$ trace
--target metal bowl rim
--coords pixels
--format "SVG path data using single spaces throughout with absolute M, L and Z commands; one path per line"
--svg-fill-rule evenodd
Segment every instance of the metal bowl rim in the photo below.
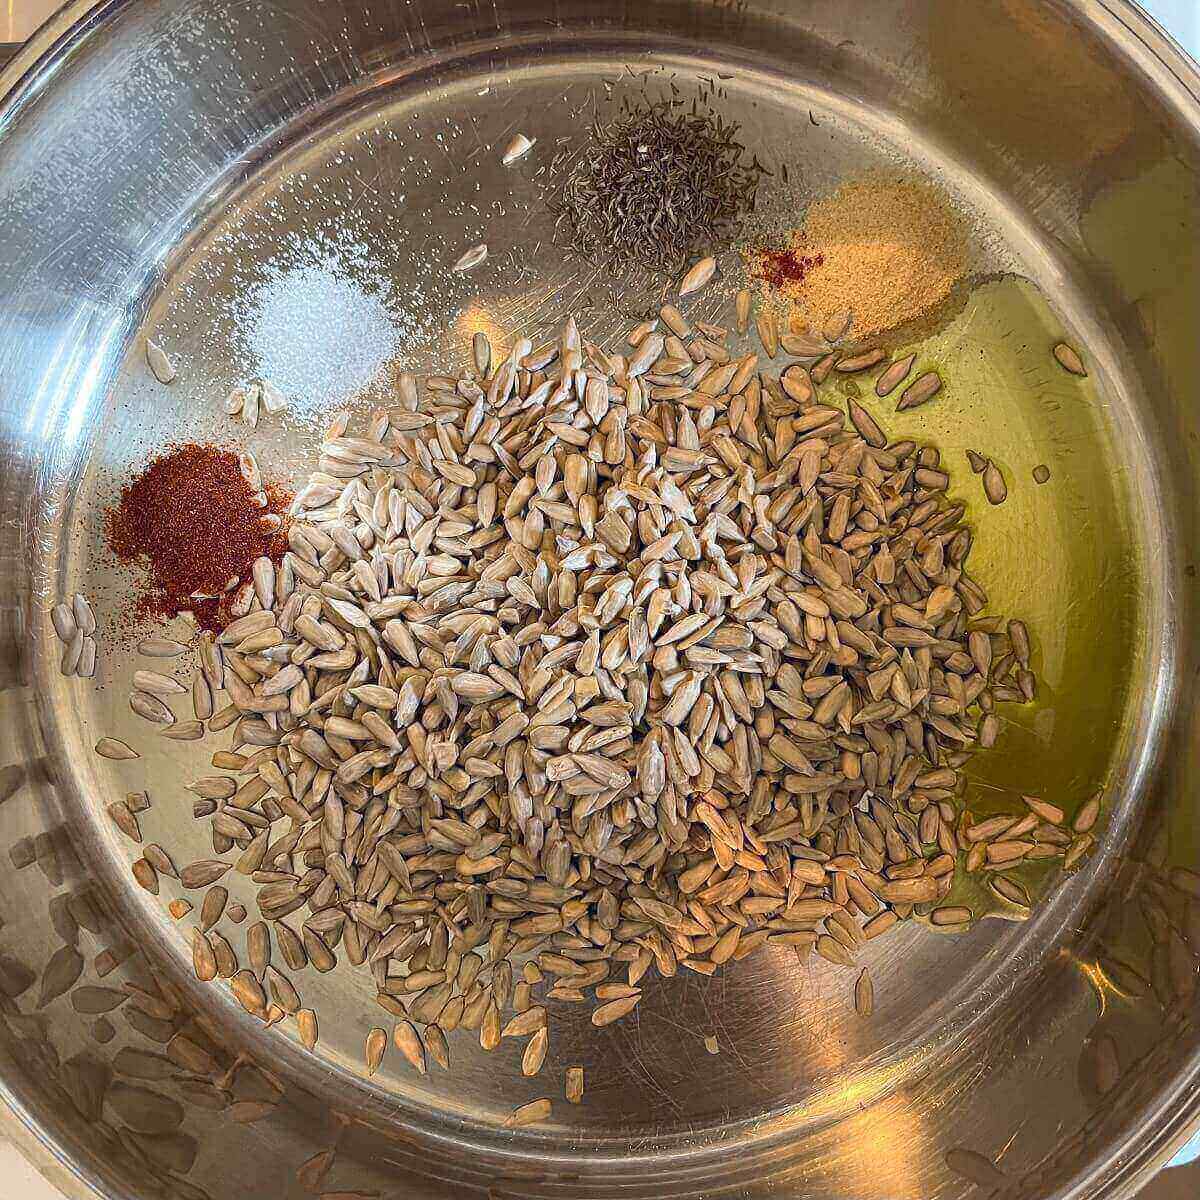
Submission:
M 1140 1188 L 1200 1131 L 1200 1051 L 1178 1069 L 1173 1086 L 1159 1095 L 1141 1130 L 1129 1132 L 1053 1200 L 1133 1200 Z M 1109 43 L 1130 55 L 1149 86 L 1200 136 L 1200 63 L 1136 0 L 1067 0 Z M 51 83 L 58 68 L 78 45 L 105 34 L 107 26 L 139 0 L 68 0 L 25 43 L 0 71 L 0 132 L 26 102 Z M 0 1075 L 0 1136 L 12 1142 L 46 1179 L 75 1200 L 138 1200 L 131 1193 L 111 1190 L 96 1174 L 68 1157 Z

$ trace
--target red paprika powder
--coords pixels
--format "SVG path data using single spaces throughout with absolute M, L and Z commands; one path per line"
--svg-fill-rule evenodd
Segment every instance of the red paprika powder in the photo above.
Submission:
M 824 265 L 823 254 L 807 255 L 794 248 L 778 250 L 759 250 L 754 252 L 753 275 L 774 288 L 783 288 L 787 283 L 803 281 L 809 272 Z
M 231 580 L 247 581 L 253 560 L 264 555 L 279 563 L 287 547 L 286 534 L 263 519 L 272 513 L 282 518 L 292 497 L 276 485 L 264 483 L 265 507 L 256 502 L 256 495 L 240 471 L 238 453 L 210 445 L 188 444 L 173 447 L 155 459 L 123 489 L 118 503 L 108 511 L 108 544 L 120 561 L 145 565 L 148 582 L 139 603 L 139 612 L 168 619 L 185 610 L 192 611 L 201 627 L 218 632 L 229 620 L 228 605 L 233 593 L 225 591 Z

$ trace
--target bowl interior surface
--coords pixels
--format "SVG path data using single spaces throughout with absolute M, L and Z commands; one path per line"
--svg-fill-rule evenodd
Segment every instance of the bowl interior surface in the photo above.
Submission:
M 1171 1134 L 1166 1093 L 1192 1070 L 1195 903 L 1171 868 L 1197 866 L 1189 809 L 1186 692 L 1193 636 L 1182 591 L 1194 494 L 1178 392 L 1187 376 L 1186 319 L 1197 285 L 1192 133 L 1120 32 L 1068 5 L 911 3 L 856 17 L 839 4 L 663 4 L 601 17 L 589 5 L 474 10 L 448 5 L 101 4 L 12 95 L 0 128 L 0 272 L 15 300 L 0 322 L 4 448 L 11 649 L 0 706 L 7 747 L 0 838 L 17 868 L 0 876 L 0 1052 L 12 1101 L 102 1195 L 262 1196 L 328 1191 L 391 1195 L 767 1195 L 953 1197 L 1002 1182 L 1028 1197 L 1129 1182 L 1109 1157 L 1134 1124 L 1153 1120 L 1160 1154 Z M 176 882 L 149 896 L 128 873 L 140 851 L 108 821 L 106 803 L 145 789 L 142 833 L 184 863 L 212 853 L 184 786 L 227 741 L 169 742 L 129 711 L 140 580 L 106 550 L 106 516 L 126 479 L 167 444 L 196 441 L 252 449 L 267 476 L 293 482 L 315 466 L 323 428 L 345 406 L 357 429 L 393 396 L 399 370 L 453 374 L 482 330 L 499 350 L 524 333 L 539 342 L 574 312 L 586 336 L 613 346 L 656 299 L 654 280 L 617 280 L 557 244 L 547 207 L 595 120 L 643 94 L 696 96 L 742 126 L 742 140 L 773 168 L 745 241 L 777 240 L 809 203 L 849 177 L 912 173 L 959 209 L 969 232 L 970 274 L 932 321 L 881 340 L 947 380 L 938 403 L 906 414 L 875 408 L 889 435 L 935 442 L 977 536 L 969 565 L 995 613 L 1024 618 L 1035 638 L 1036 703 L 1008 709 L 999 745 L 970 766 L 969 808 L 982 817 L 1032 793 L 1072 810 L 1102 790 L 1105 817 L 1098 852 L 1070 879 L 1031 869 L 1020 877 L 1045 898 L 1027 916 L 965 883 L 955 896 L 990 915 L 960 934 L 912 921 L 862 951 L 877 993 L 871 1020 L 854 1013 L 851 972 L 773 946 L 718 973 L 652 981 L 635 1019 L 597 1031 L 585 1005 L 556 1007 L 548 1067 L 523 1080 L 515 1041 L 487 1055 L 468 1031 L 451 1036 L 452 1071 L 418 1076 L 394 1050 L 370 1080 L 361 1066 L 366 1031 L 385 1024 L 369 973 L 347 963 L 300 986 L 322 1029 L 316 1053 L 302 1051 L 292 1022 L 264 1031 L 223 988 L 195 983 L 185 930 L 166 913 Z M 62 677 L 48 608 L 80 590 L 100 614 L 101 664 L 94 682 Z M 249 432 L 220 409 L 233 385 L 268 377 L 293 399 L 289 411 Z M 129 979 L 160 997 L 161 1024 L 91 1011 L 79 992 Z M 562 1091 L 565 1066 L 585 1066 L 587 1098 L 528 1131 L 502 1128 L 513 1105 Z M 742 261 L 726 253 L 720 279 L 688 311 L 729 325 Z M 1011 482 L 1008 502 L 989 507 L 964 455 L 970 447 L 994 457 Z M 149 1089 L 178 1118 L 137 1126 L 127 1089 Z M 213 1073 L 180 1064 L 170 1040 L 191 1032 L 213 1052 Z M 179 379 L 163 388 L 145 365 L 150 336 L 179 364 Z M 1049 352 L 1063 338 L 1086 351 L 1088 379 L 1062 372 Z M 91 749 L 106 734 L 138 747 L 138 760 L 111 763 Z M 537 139 L 532 152 L 506 168 L 500 150 L 516 131 Z M 51 982 L 72 945 L 83 969 L 60 995 Z M 466 275 L 449 267 L 479 241 L 489 258 Z M 323 1150 L 337 1151 L 315 1187 L 300 1169 Z M 253 883 L 222 880 L 255 917 Z M 82 895 L 97 915 L 92 923 L 61 916 Z M 250 1124 L 229 1121 L 229 1104 L 263 1105 Z M 113 975 L 98 970 L 104 949 L 122 961 Z

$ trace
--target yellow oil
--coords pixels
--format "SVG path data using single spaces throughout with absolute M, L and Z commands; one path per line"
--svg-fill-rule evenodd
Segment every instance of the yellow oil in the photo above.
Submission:
M 1080 233 L 1090 255 L 1109 265 L 1115 288 L 1127 300 L 1162 379 L 1154 398 L 1167 428 L 1192 429 L 1195 383 L 1200 376 L 1200 293 L 1195 282 L 1200 272 L 1200 183 L 1184 161 L 1169 153 L 1139 172 L 1131 172 L 1092 197 L 1080 221 Z M 1159 784 L 1162 794 L 1175 801 L 1162 806 L 1161 834 L 1145 850 L 1147 860 L 1157 866 L 1178 865 L 1194 868 L 1200 857 L 1200 823 L 1191 795 L 1194 780 L 1200 775 L 1200 738 L 1179 738 Z M 1194 478 L 1200 471 L 1200 442 L 1192 432 L 1171 449 L 1186 460 Z M 1195 534 L 1185 526 L 1179 531 L 1185 570 L 1193 582 L 1198 571 Z
M 1039 291 L 1026 280 L 1008 277 L 982 283 L 972 291 L 960 313 L 941 331 L 895 354 L 918 353 L 914 371 L 938 370 L 944 381 L 943 391 L 925 406 L 905 413 L 892 412 L 899 393 L 882 402 L 864 385 L 865 400 L 893 439 L 907 437 L 937 445 L 952 479 L 950 497 L 963 503 L 975 537 L 967 569 L 990 597 L 986 613 L 1024 619 L 1030 631 L 1038 690 L 1035 703 L 997 706 L 1003 730 L 993 751 L 978 754 L 967 767 L 966 804 L 977 817 L 1021 810 L 1020 794 L 1041 796 L 1071 812 L 1104 786 L 1118 754 L 1142 638 L 1137 545 L 1124 486 L 1124 476 L 1095 384 L 1066 373 L 1052 357 L 1052 347 L 1063 338 L 1061 326 Z M 989 504 L 965 457 L 968 447 L 995 461 L 1007 480 L 1008 498 L 997 507 Z M 1017 912 L 993 898 L 979 878 L 962 881 L 950 902 Z M 1032 888 L 1048 873 L 1048 867 L 1032 864 L 1014 873 Z M 1050 480 L 1039 486 L 1031 475 L 1038 464 L 1050 468 Z

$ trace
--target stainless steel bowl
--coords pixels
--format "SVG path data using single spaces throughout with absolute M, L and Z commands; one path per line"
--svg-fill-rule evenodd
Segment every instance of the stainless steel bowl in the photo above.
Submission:
M 646 1 L 639 5 L 225 0 L 78 0 L 47 25 L 0 76 L 0 639 L 0 1092 L 17 1115 L 13 1127 L 74 1195 L 192 1200 L 335 1194 L 438 1197 L 789 1196 L 877 1198 L 1130 1197 L 1200 1122 L 1200 1040 L 1196 1008 L 1200 899 L 1186 891 L 1200 865 L 1194 691 L 1200 651 L 1195 605 L 1200 297 L 1200 74 L 1137 9 L 1122 0 Z M 513 1055 L 454 1044 L 455 1072 L 416 1080 L 396 1066 L 362 1078 L 362 1037 L 375 1019 L 366 982 L 348 969 L 303 985 L 323 1019 L 320 1054 L 307 1056 L 283 1027 L 264 1032 L 221 991 L 194 983 L 183 938 L 158 901 L 130 888 L 127 847 L 102 817 L 106 800 L 145 787 L 147 836 L 173 847 L 204 849 L 178 783 L 206 752 L 151 742 L 123 709 L 132 656 L 121 647 L 131 582 L 102 554 L 102 514 L 118 481 L 149 451 L 174 438 L 232 438 L 216 401 L 236 378 L 266 372 L 295 396 L 292 416 L 254 435 L 260 461 L 296 471 L 309 461 L 321 416 L 348 397 L 368 404 L 397 362 L 425 368 L 460 353 L 475 328 L 505 336 L 580 309 L 598 336 L 616 329 L 620 291 L 552 246 L 543 205 L 554 148 L 576 144 L 597 104 L 640 86 L 703 87 L 710 78 L 767 162 L 789 161 L 792 180 L 766 188 L 766 221 L 864 168 L 900 166 L 929 175 L 972 215 L 976 274 L 926 337 L 947 366 L 947 398 L 905 426 L 953 451 L 982 444 L 1021 480 L 1005 509 L 979 515 L 978 571 L 1000 607 L 1026 616 L 1037 633 L 1044 694 L 979 768 L 972 803 L 1027 790 L 1074 805 L 1100 785 L 1107 812 L 1100 851 L 1023 922 L 992 917 L 951 938 L 917 925 L 871 946 L 879 1008 L 870 1023 L 853 1016 L 843 975 L 765 952 L 716 977 L 663 981 L 636 1022 L 596 1032 L 575 1012 L 555 1014 L 554 1070 L 537 1084 L 521 1079 Z M 100 607 L 104 650 L 96 684 L 60 678 L 48 608 L 78 587 Z M 560 1087 L 564 1064 L 587 1064 L 588 1101 L 529 1131 L 500 1127 L 511 1105 Z M 126 981 L 152 993 L 149 1019 L 128 1002 L 99 1019 L 93 989 Z M 99 734 L 125 732 L 145 745 L 137 763 L 103 764 L 90 751 Z M 1058 371 L 1048 351 L 1062 335 L 1086 347 L 1092 377 L 1080 384 Z M 163 390 L 145 370 L 144 341 L 151 332 L 180 363 L 180 381 Z M 463 248 L 483 239 L 493 248 L 487 267 L 464 279 L 446 270 Z M 506 171 L 498 149 L 516 129 L 538 138 L 539 150 Z M 179 1034 L 207 1049 L 210 1069 L 180 1055 Z M 1035 490 L 1028 469 L 1049 462 L 1054 486 Z

